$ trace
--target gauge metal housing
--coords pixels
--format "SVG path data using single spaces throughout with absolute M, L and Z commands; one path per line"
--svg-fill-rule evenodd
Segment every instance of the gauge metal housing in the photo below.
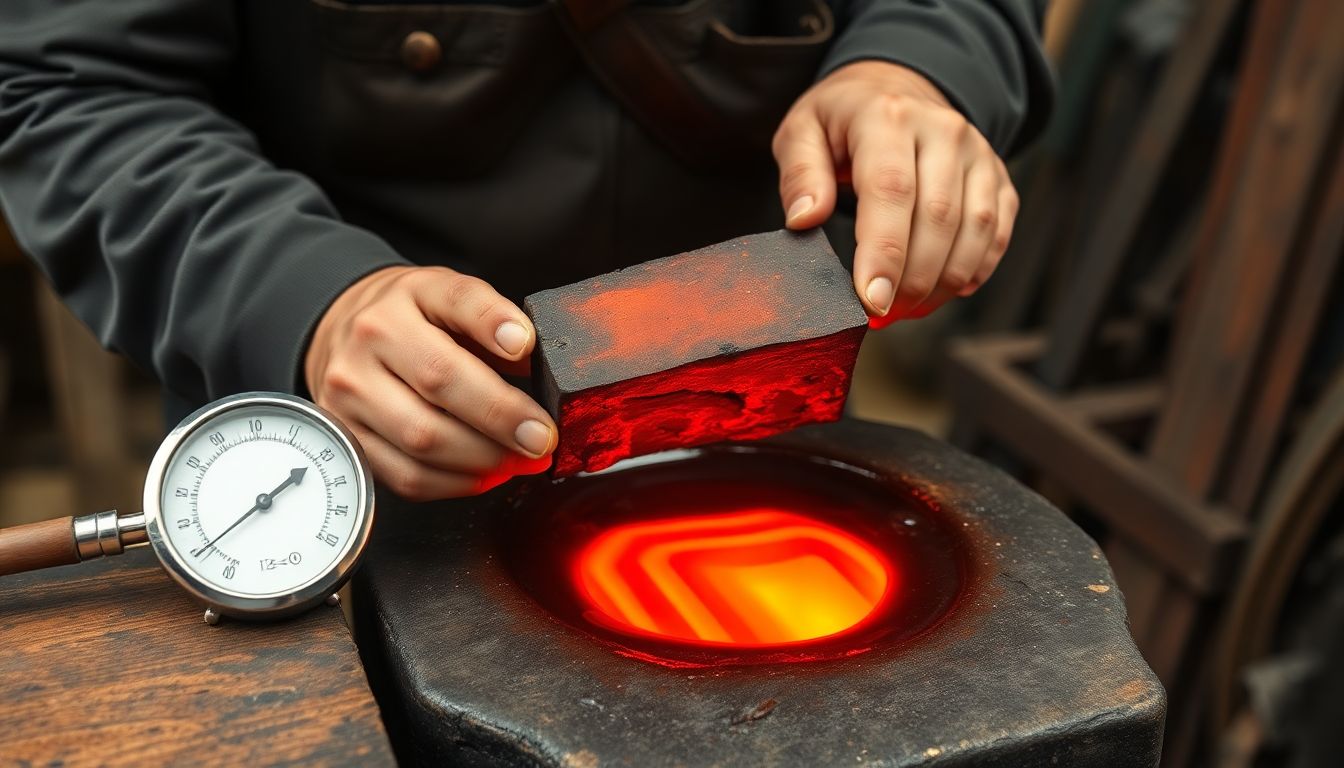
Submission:
M 327 411 L 304 399 L 283 393 L 247 392 L 220 399 L 192 413 L 170 432 L 157 451 L 151 463 L 144 491 L 144 510 L 149 541 L 168 575 L 200 601 L 220 614 L 247 620 L 271 620 L 299 613 L 320 603 L 336 592 L 351 576 L 366 548 L 374 516 L 375 504 L 374 486 L 366 459 L 355 437 Z M 203 580 L 182 563 L 182 556 L 165 534 L 161 496 L 165 478 L 179 447 L 202 426 L 231 411 L 258 406 L 276 408 L 298 412 L 327 429 L 343 450 L 347 451 L 355 470 L 355 493 L 360 508 L 358 521 L 342 552 L 328 569 L 293 592 L 279 595 L 255 596 L 229 591 Z

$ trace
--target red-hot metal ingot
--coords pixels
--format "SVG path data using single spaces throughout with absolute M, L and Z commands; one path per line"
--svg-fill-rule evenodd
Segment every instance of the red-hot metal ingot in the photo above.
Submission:
M 803 233 L 780 231 L 744 237 L 528 296 L 524 305 L 539 334 L 533 369 L 545 403 L 561 430 L 554 466 L 556 476 L 599 470 L 628 457 L 731 439 L 757 439 L 809 423 L 835 420 L 841 415 L 857 354 L 868 320 L 852 289 L 852 281 L 820 230 Z

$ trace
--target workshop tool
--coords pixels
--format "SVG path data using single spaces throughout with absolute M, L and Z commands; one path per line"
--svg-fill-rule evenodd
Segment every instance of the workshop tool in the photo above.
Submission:
M 121 516 L 114 510 L 0 529 L 0 575 L 121 554 L 125 548 L 149 542 L 168 575 L 205 605 L 205 622 L 215 624 L 222 615 L 248 619 L 271 619 L 292 615 L 324 601 L 336 605 L 336 593 L 357 566 L 371 530 L 374 511 L 373 481 L 360 447 L 351 434 L 327 412 L 302 398 L 276 393 L 245 393 L 218 400 L 191 414 L 168 435 L 153 458 L 145 485 L 143 513 Z
M 813 422 L 832 421 L 840 417 L 868 319 L 853 290 L 850 276 L 819 229 L 803 233 L 778 231 L 739 238 L 527 296 L 524 306 L 538 333 L 533 369 L 541 399 L 559 425 L 560 441 L 553 460 L 555 477 L 600 470 L 622 459 L 673 448 L 697 446 L 720 440 L 761 438 Z

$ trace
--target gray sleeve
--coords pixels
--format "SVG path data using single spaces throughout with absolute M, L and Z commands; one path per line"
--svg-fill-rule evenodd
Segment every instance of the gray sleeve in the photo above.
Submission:
M 224 0 L 3 0 L 0 4 L 0 203 L 22 249 L 35 260 L 64 300 L 104 343 L 155 373 L 170 390 L 195 403 L 245 389 L 294 391 L 301 386 L 302 356 L 313 327 L 332 300 L 352 282 L 378 268 L 404 262 L 387 244 L 372 234 L 341 222 L 332 204 L 307 177 L 276 168 L 261 156 L 253 135 L 214 107 L 230 73 L 236 33 L 233 4 Z
M 1052 76 L 1039 41 L 1046 0 L 836 0 L 833 5 L 840 29 L 821 69 L 822 76 L 848 63 L 868 59 L 886 60 L 908 66 L 931 80 L 1001 154 L 1007 154 L 1027 143 L 1043 129 L 1053 98 Z

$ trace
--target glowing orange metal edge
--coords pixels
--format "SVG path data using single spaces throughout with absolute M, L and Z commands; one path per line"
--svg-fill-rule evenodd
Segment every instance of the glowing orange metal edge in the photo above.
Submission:
M 585 546 L 573 563 L 573 581 L 592 609 L 585 614 L 589 620 L 621 632 L 669 642 L 717 647 L 758 648 L 788 647 L 824 641 L 857 630 L 873 620 L 894 595 L 899 582 L 895 568 L 879 550 L 850 533 L 808 517 L 778 510 L 761 508 L 620 525 L 597 536 Z M 822 560 L 851 590 L 869 603 L 866 614 L 827 633 L 761 642 L 759 628 L 772 622 L 767 611 L 749 601 L 734 604 L 735 596 L 723 594 L 704 572 L 752 563 L 762 566 L 793 562 L 809 557 Z M 803 541 L 809 544 L 800 557 L 780 558 L 780 551 Z M 721 563 L 705 562 L 715 552 Z M 709 604 L 719 604 L 718 616 Z M 734 562 L 722 566 L 724 556 Z

